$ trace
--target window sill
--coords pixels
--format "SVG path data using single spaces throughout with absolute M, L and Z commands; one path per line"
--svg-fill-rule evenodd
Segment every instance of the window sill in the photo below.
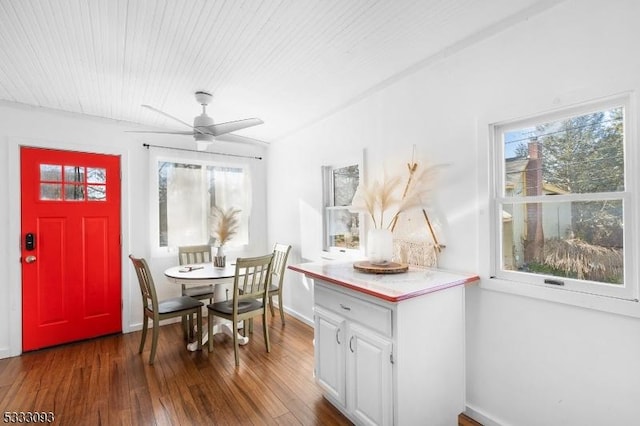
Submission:
M 480 287 L 484 289 L 506 293 L 519 296 L 528 297 L 541 300 L 563 304 L 636 318 L 640 318 L 640 303 L 636 300 L 626 300 L 609 297 L 554 288 L 550 288 L 526 283 L 510 281 L 481 276 Z

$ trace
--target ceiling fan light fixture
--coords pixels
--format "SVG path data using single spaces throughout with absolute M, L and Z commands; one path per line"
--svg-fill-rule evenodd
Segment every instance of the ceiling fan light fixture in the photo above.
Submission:
M 207 151 L 208 147 L 209 146 L 211 142 L 196 141 L 196 147 L 197 151 Z

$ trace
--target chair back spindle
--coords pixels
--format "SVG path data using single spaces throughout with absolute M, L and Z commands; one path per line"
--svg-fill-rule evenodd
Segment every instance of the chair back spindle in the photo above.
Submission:
M 203 263 L 208 263 L 212 261 L 211 250 L 211 246 L 206 244 L 200 244 L 202 245 L 184 246 L 178 246 L 178 260 L 180 265 L 185 265 Z M 214 292 L 213 285 L 189 286 L 182 284 L 181 287 L 183 296 L 188 296 L 200 300 L 207 300 L 213 304 Z M 183 332 L 189 337 L 191 337 L 193 328 L 193 317 L 183 319 Z
M 196 245 L 194 246 L 182 246 L 178 248 L 179 264 L 182 265 L 212 262 L 211 251 L 211 246 L 207 245 Z
M 291 250 L 291 245 L 276 243 L 273 250 L 273 256 L 272 267 L 269 286 L 268 297 L 269 306 L 272 316 L 274 316 L 273 298 L 274 296 L 278 297 L 278 304 L 282 325 L 285 324 L 283 301 L 283 292 L 284 276 L 288 257 Z
M 129 256 L 132 262 L 137 275 L 142 297 L 143 306 L 145 310 L 149 310 L 153 312 L 157 312 L 158 301 L 154 283 L 147 263 L 144 258 L 136 258 L 132 256 Z
M 236 267 L 236 275 L 239 279 L 238 285 L 234 287 L 234 295 L 238 300 L 247 299 L 263 298 L 268 288 L 272 263 L 265 264 L 265 259 L 272 256 L 271 254 L 257 258 L 255 261 L 237 262 Z

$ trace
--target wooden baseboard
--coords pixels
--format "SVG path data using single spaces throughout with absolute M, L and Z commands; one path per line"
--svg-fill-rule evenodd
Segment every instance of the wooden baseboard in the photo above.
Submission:
M 458 417 L 458 426 L 482 426 L 482 424 L 476 421 L 470 417 L 463 413 L 460 413 Z

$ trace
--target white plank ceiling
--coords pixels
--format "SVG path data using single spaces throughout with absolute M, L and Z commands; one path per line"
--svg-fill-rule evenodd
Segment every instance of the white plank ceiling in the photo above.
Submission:
M 146 103 L 189 123 L 202 110 L 192 95 L 196 90 L 206 90 L 215 96 L 207 112 L 218 122 L 259 116 L 266 123 L 237 133 L 266 141 L 275 141 L 335 111 L 399 75 L 428 63 L 444 53 L 475 43 L 519 21 L 557 4 L 560 0 L 176 0 L 0 0 L 0 100 L 20 103 L 130 122 L 161 129 L 187 130 L 180 124 L 140 106 Z

